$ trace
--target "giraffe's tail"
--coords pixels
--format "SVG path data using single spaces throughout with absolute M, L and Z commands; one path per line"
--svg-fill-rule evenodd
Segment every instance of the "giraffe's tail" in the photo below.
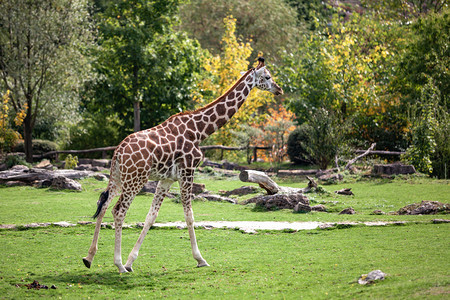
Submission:
M 109 190 L 105 190 L 107 191 L 102 192 L 99 199 L 97 203 L 97 209 L 94 215 L 93 216 L 94 219 L 97 218 L 101 211 L 103 206 L 104 206 L 108 199 L 109 195 Z

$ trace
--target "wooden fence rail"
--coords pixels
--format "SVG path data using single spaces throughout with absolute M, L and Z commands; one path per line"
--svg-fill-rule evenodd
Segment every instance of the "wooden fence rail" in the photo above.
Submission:
M 54 157 L 57 161 L 59 154 L 78 154 L 89 153 L 102 152 L 102 158 L 107 158 L 107 151 L 114 151 L 117 146 L 108 146 L 110 147 L 95 148 L 91 149 L 77 150 L 62 150 L 52 151 L 45 153 L 41 155 L 34 155 L 34 158 L 38 159 Z M 270 150 L 272 147 L 263 147 L 255 146 L 245 147 L 247 146 L 239 147 L 234 147 L 218 145 L 208 145 L 204 146 L 200 146 L 200 149 L 204 151 L 207 150 L 221 150 L 221 157 L 223 157 L 223 151 L 240 151 L 250 149 L 252 149 L 253 153 L 253 160 L 256 161 L 257 155 L 257 150 Z M 387 151 L 371 150 L 369 154 L 386 155 L 401 155 L 406 152 L 394 151 Z M 363 153 L 368 150 L 356 150 L 355 153 Z
M 107 158 L 107 151 L 114 151 L 117 146 L 108 146 L 110 147 L 95 148 L 91 149 L 77 150 L 62 150 L 52 151 L 45 153 L 41 155 L 35 155 L 34 158 L 38 159 L 54 157 L 57 161 L 59 154 L 78 154 L 89 153 L 102 152 L 102 158 Z M 253 149 L 255 159 L 256 157 L 256 150 L 269 150 L 271 147 L 263 147 L 255 146 L 245 147 L 247 146 L 239 147 L 234 147 L 218 145 L 207 145 L 205 146 L 200 146 L 200 149 L 204 151 L 207 150 L 221 150 L 221 157 L 223 157 L 223 151 L 239 151 L 249 149 Z

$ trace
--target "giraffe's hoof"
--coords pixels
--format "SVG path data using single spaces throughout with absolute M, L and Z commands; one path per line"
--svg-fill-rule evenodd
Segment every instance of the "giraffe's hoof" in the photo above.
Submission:
M 125 266 L 125 269 L 129 272 L 133 272 L 133 270 L 131 266 L 127 267 L 129 266 Z
M 91 264 L 92 263 L 85 258 L 83 258 L 83 262 L 86 267 L 89 268 L 90 268 Z
M 205 261 L 204 261 L 200 263 L 199 262 L 197 266 L 198 268 L 203 267 L 209 267 L 210 265 Z

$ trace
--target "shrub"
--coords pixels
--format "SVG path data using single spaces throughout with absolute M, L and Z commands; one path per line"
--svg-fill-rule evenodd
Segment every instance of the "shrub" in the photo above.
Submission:
M 54 142 L 48 140 L 44 140 L 36 139 L 32 141 L 32 148 L 33 154 L 43 154 L 52 151 L 56 151 L 57 149 L 57 144 Z M 24 147 L 24 142 L 25 141 L 21 140 L 13 148 L 14 152 L 25 152 Z
M 287 153 L 289 157 L 290 161 L 296 164 L 306 165 L 313 164 L 313 160 L 303 145 L 304 143 L 308 143 L 309 137 L 307 134 L 307 130 L 308 124 L 303 124 L 296 128 L 289 136 L 287 144 Z
M 26 162 L 25 157 L 20 155 L 8 155 L 5 160 L 5 164 L 7 168 L 10 168 L 16 165 L 24 165 L 29 167 L 31 166 L 30 164 Z
M 77 166 L 78 162 L 78 158 L 77 156 L 73 156 L 70 154 L 69 153 L 65 159 L 65 163 L 64 168 L 67 169 L 73 169 Z
M 348 125 L 349 119 L 347 122 L 341 121 L 332 113 L 323 108 L 321 108 L 316 111 L 310 113 L 308 122 L 301 125 L 300 134 L 299 133 L 296 140 L 301 149 L 297 153 L 307 153 L 302 157 L 308 157 L 322 169 L 326 169 L 330 163 L 335 157 L 345 143 L 345 137 L 349 127 Z M 290 141 L 294 143 L 294 139 Z

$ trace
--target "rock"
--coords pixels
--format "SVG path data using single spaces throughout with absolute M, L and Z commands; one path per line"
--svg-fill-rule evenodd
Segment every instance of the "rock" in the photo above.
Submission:
M 76 182 L 77 181 L 62 176 L 58 176 L 58 177 L 53 178 L 50 188 L 53 189 L 62 190 L 66 189 L 68 190 L 72 190 L 81 191 L 82 187 L 80 183 Z
M 92 165 L 90 164 L 80 164 L 73 169 L 75 170 L 88 170 L 92 168 Z
M 261 206 L 269 210 L 286 209 L 294 209 L 298 203 L 301 203 L 309 206 L 309 200 L 305 195 L 301 194 L 277 194 L 271 195 L 258 196 L 245 201 L 245 204 L 252 203 L 256 203 L 257 206 Z M 301 208 L 299 205 L 299 209 Z
M 198 194 L 194 199 L 194 200 L 196 199 L 203 198 L 209 201 L 226 202 L 233 203 L 231 204 L 235 204 L 238 202 L 235 200 L 230 198 L 217 195 L 215 195 L 207 193 L 200 193 L 202 194 Z
M 380 210 L 374 210 L 372 213 L 372 215 L 385 215 L 385 212 L 384 212 Z
M 192 193 L 196 195 L 196 194 L 200 194 L 204 192 L 205 190 L 205 184 L 193 183 Z
M 140 192 L 140 194 L 143 193 L 154 193 L 156 192 L 156 188 L 158 184 L 158 181 L 148 181 L 144 186 Z
M 343 179 L 343 175 L 339 173 L 332 173 L 330 174 L 325 174 L 318 177 L 319 180 L 329 182 L 339 181 Z
M 446 219 L 434 219 L 431 221 L 435 224 L 446 223 L 450 223 L 450 220 Z
M 231 191 L 227 191 L 223 193 L 225 196 L 236 195 L 241 196 L 249 194 L 256 193 L 258 190 L 258 188 L 253 186 L 242 186 L 242 187 L 235 189 Z
M 325 212 L 327 211 L 326 207 L 323 205 L 321 204 L 317 204 L 319 205 L 312 206 L 311 209 L 312 211 Z
M 362 285 L 371 284 L 375 282 L 375 281 L 384 280 L 386 276 L 387 275 L 380 270 L 373 270 L 375 271 L 371 271 L 369 274 L 365 274 L 361 275 L 359 279 L 358 278 L 358 283 Z
M 410 165 L 404 165 L 399 162 L 395 162 L 397 163 L 383 165 L 379 164 L 380 165 L 374 165 L 373 169 L 373 173 L 379 175 L 391 175 L 408 174 L 412 174 L 416 173 L 414 166 Z
M 108 180 L 108 176 L 107 176 L 104 174 L 100 173 L 95 175 L 94 176 L 95 179 L 100 181 L 104 181 Z
M 30 170 L 29 167 L 28 167 L 24 165 L 16 165 L 10 168 L 11 171 L 17 171 L 26 172 Z
M 93 159 L 91 164 L 92 164 L 93 167 L 98 167 L 109 168 L 110 166 L 110 160 L 106 159 Z
M 34 167 L 36 168 L 52 170 L 53 169 L 53 165 L 51 164 L 49 160 L 43 160 Z
M 306 213 L 311 211 L 313 209 L 307 204 L 305 204 L 301 202 L 300 202 L 296 204 L 293 210 L 294 210 L 294 212 L 302 213 Z
M 339 214 L 355 214 L 355 210 L 351 207 L 348 207 L 350 208 L 347 208 L 341 211 Z
M 441 213 L 449 213 L 450 211 L 450 203 L 445 204 L 437 201 L 422 201 L 421 203 L 417 203 L 411 204 L 399 209 L 398 214 L 401 215 L 427 215 Z
M 72 227 L 76 226 L 76 224 L 68 223 L 70 222 L 61 221 L 59 222 L 57 222 L 53 223 L 53 225 L 61 227 Z
M 6 183 L 5 181 L 5 185 L 8 187 L 21 186 L 26 186 L 27 184 L 27 183 L 20 181 L 8 181 Z
M 352 191 L 351 192 L 351 188 L 346 188 L 342 189 L 334 192 L 337 194 L 342 195 L 354 195 Z
M 140 192 L 139 193 L 139 194 L 152 193 L 154 194 L 156 192 L 156 188 L 158 184 L 158 181 L 148 181 L 144 186 Z M 169 193 L 165 196 L 168 198 L 174 198 L 175 196 L 174 194 L 170 193 Z

